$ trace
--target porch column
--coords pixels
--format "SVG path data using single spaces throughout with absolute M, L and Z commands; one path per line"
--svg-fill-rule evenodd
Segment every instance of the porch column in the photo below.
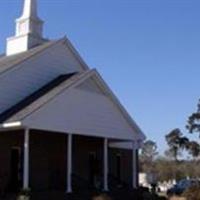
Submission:
M 108 166 L 109 168 L 108 163 L 108 140 L 106 137 L 104 140 L 104 173 L 103 171 L 104 175 L 104 182 L 103 187 L 104 191 L 108 191 L 109 190 L 108 185 Z
M 68 134 L 67 150 L 67 191 L 65 192 L 69 193 L 72 193 L 72 134 Z
M 137 161 L 138 163 L 137 156 L 137 142 L 134 141 L 132 144 L 133 144 L 132 153 L 132 186 L 135 190 L 138 186 L 138 182 L 137 184 L 138 180 L 137 179 L 138 175 L 137 172 L 138 174 L 137 166 L 138 168 L 138 164 Z
M 24 155 L 23 170 L 23 189 L 25 189 L 29 188 L 29 129 L 27 128 L 25 129 L 24 138 Z

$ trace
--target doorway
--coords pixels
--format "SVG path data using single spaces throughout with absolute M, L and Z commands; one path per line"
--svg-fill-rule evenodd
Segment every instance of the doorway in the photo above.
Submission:
M 22 172 L 23 174 L 22 165 L 22 151 L 20 147 L 13 147 L 11 150 L 10 168 L 10 190 L 13 192 L 18 192 L 22 185 Z

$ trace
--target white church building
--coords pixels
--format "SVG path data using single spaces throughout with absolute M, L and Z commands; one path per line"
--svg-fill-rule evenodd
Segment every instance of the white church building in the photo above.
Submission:
M 118 100 L 96 69 L 90 69 L 66 37 L 56 40 L 48 40 L 43 37 L 43 21 L 38 17 L 36 0 L 25 0 L 22 16 L 16 20 L 16 31 L 14 36 L 7 39 L 6 53 L 0 56 L 0 187 L 8 191 L 16 191 L 21 188 L 35 190 L 62 190 L 70 194 L 81 180 L 88 184 L 106 191 L 111 190 L 110 180 L 114 179 L 126 184 L 133 188 L 138 187 L 138 151 L 145 136 L 141 130 Z

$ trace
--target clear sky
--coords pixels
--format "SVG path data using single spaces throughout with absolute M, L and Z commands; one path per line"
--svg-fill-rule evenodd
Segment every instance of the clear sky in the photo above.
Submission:
M 146 134 L 148 138 L 156 141 L 161 151 L 165 149 L 164 135 L 174 128 L 179 127 L 184 129 L 188 115 L 196 109 L 197 102 L 200 97 L 200 0 L 38 0 L 40 17 L 45 21 L 45 35 L 49 38 L 59 38 L 67 35 L 74 45 L 91 68 L 97 68 L 139 125 Z M 4 52 L 6 37 L 14 35 L 14 19 L 20 15 L 22 8 L 22 0 L 1 0 L 0 13 L 0 50 Z

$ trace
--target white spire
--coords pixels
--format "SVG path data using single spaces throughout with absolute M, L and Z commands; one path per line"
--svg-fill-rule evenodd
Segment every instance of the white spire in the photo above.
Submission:
M 25 19 L 26 18 L 38 18 L 37 13 L 37 0 L 25 0 L 24 5 L 23 13 L 21 18 Z
M 22 16 L 20 18 L 16 20 L 16 34 L 17 36 L 22 35 L 29 33 L 31 33 L 42 38 L 42 28 L 43 24 L 42 19 L 41 21 L 37 15 L 37 0 L 24 0 L 24 7 Z
M 29 50 L 29 49 L 38 45 L 44 42 L 43 35 L 43 21 L 38 17 L 37 12 L 37 0 L 24 0 L 24 6 L 22 16 L 16 20 L 16 33 L 14 37 L 8 39 L 7 42 L 7 55 L 15 54 L 18 53 Z

